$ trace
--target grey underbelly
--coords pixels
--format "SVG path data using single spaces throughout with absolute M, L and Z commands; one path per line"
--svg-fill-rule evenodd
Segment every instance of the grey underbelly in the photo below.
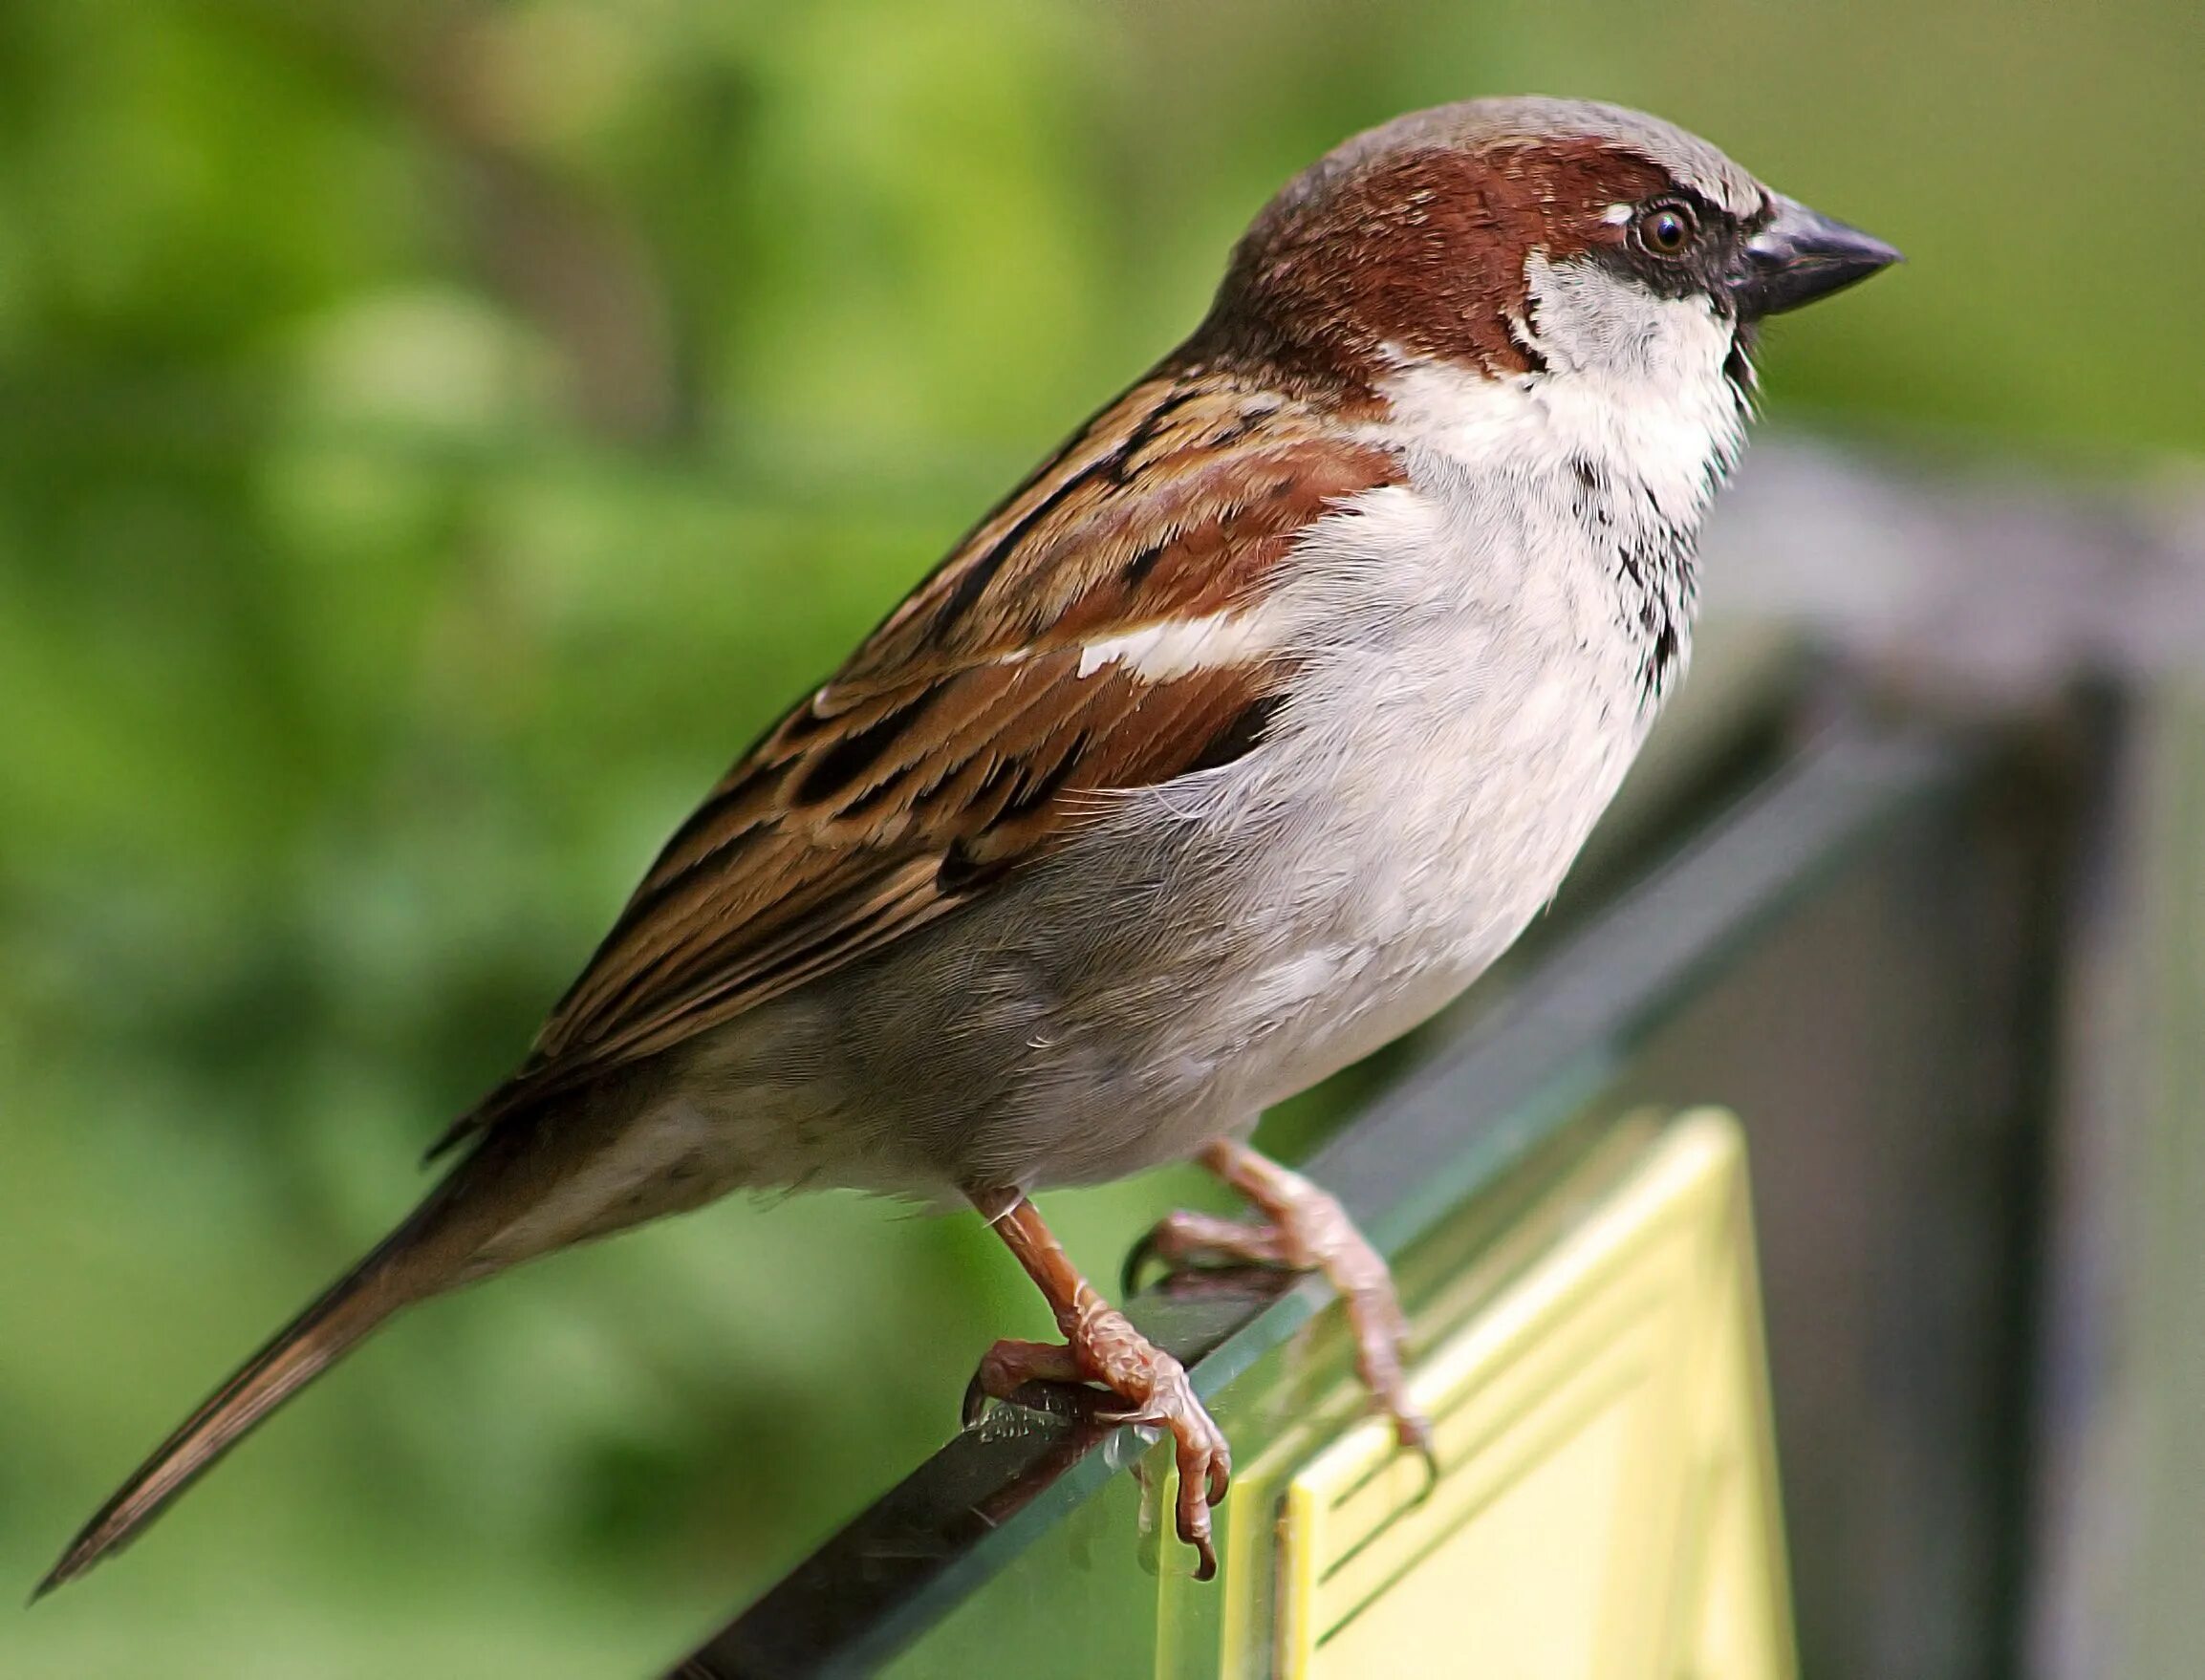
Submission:
M 1613 784 L 1615 749 L 1590 749 L 1549 787 L 1502 776 L 1455 801 L 1406 806 L 1361 832 L 1331 831 L 1319 812 L 1265 824 L 1279 839 L 1260 856 L 1243 834 L 1195 825 L 1105 831 L 1058 854 L 1007 892 L 938 923 L 884 954 L 732 1023 L 684 1052 L 668 1091 L 710 1140 L 714 1178 L 727 1183 L 835 1185 L 940 1198 L 975 1184 L 1033 1187 L 1104 1181 L 1184 1155 L 1404 1032 L 1447 1003 L 1514 940 L 1551 893 Z

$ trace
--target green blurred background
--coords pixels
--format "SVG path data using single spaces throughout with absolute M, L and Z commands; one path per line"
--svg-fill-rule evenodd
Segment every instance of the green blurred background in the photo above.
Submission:
M 1781 186 L 1905 247 L 1904 271 L 1771 334 L 1773 414 L 2134 466 L 2204 446 L 2205 36 L 2191 0 L 1479 5 L 1064 0 L 280 4 L 280 0 L 5 0 L 0 31 L 0 1584 L 26 1590 L 79 1518 L 214 1380 L 411 1202 L 419 1148 L 510 1064 L 664 833 L 773 710 L 808 686 L 1014 475 L 1194 322 L 1237 229 L 1282 179 L 1348 133 L 1408 108 L 1488 91 L 1565 91 L 1640 103 L 1703 132 Z M 947 1434 L 970 1366 L 993 1334 L 1044 1332 L 1041 1308 L 973 1222 L 817 1197 L 716 1210 L 530 1271 L 402 1322 L 238 1454 L 128 1560 L 27 1614 L 0 1608 L 0 1674 L 597 1676 L 667 1660 Z M 1148 1216 L 1202 1189 L 1169 1174 L 1051 1203 L 1086 1262 L 1103 1271 Z

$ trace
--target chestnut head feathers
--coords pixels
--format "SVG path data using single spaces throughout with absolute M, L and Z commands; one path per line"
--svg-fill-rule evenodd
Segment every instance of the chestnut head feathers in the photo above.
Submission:
M 1494 377 L 1541 371 L 1535 266 L 1593 268 L 1656 298 L 1697 301 L 1716 318 L 1736 327 L 1823 295 L 1898 259 L 1893 248 L 1775 194 L 1706 142 L 1659 119 L 1609 104 L 1536 97 L 1476 100 L 1408 115 L 1350 140 L 1302 173 L 1273 199 L 1239 244 L 1211 315 L 1194 343 L 1204 352 L 1268 358 L 1282 370 L 1374 384 L 1386 369 L 1415 357 L 1454 359 Z

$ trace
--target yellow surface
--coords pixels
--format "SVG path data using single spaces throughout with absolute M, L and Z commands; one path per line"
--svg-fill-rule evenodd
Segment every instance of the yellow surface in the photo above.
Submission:
M 1358 1424 L 1286 1475 L 1278 1529 L 1271 1655 L 1286 1680 L 1368 1680 L 1376 1676 L 1464 1674 L 1493 1680 L 1791 1680 L 1793 1669 L 1739 1127 L 1728 1115 L 1700 1110 L 1654 1133 L 1622 1177 L 1559 1225 L 1548 1246 L 1418 1363 L 1413 1388 L 1435 1422 L 1443 1475 L 1424 1499 L 1421 1465 L 1395 1454 L 1383 1424 Z M 1249 1617 L 1226 1616 L 1227 1672 L 1262 1671 Z M 1255 1535 L 1230 1549 L 1238 1570 L 1261 1569 Z

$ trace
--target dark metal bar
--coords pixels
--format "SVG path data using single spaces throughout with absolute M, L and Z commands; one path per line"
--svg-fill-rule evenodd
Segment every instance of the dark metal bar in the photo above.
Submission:
M 1812 744 L 1564 941 L 1471 1030 L 1459 1034 L 1329 1141 L 1308 1165 L 1344 1201 L 1381 1250 L 1396 1255 L 1467 1196 L 1524 1157 L 1615 1074 L 1630 1053 L 1801 895 L 1905 817 L 1926 813 L 1971 786 L 1993 762 L 1987 744 L 1943 733 L 1869 734 L 1846 729 Z M 895 1654 L 1144 1449 L 1135 1432 L 1099 1431 L 1066 1420 L 1039 1420 L 1019 1433 L 984 1428 L 959 1435 L 673 1671 L 688 1680 L 866 1673 Z M 1198 1390 L 1214 1395 L 1328 1303 L 1330 1291 L 1313 1277 L 1186 1297 L 1151 1293 L 1132 1305 L 1140 1326 L 1189 1364 Z

